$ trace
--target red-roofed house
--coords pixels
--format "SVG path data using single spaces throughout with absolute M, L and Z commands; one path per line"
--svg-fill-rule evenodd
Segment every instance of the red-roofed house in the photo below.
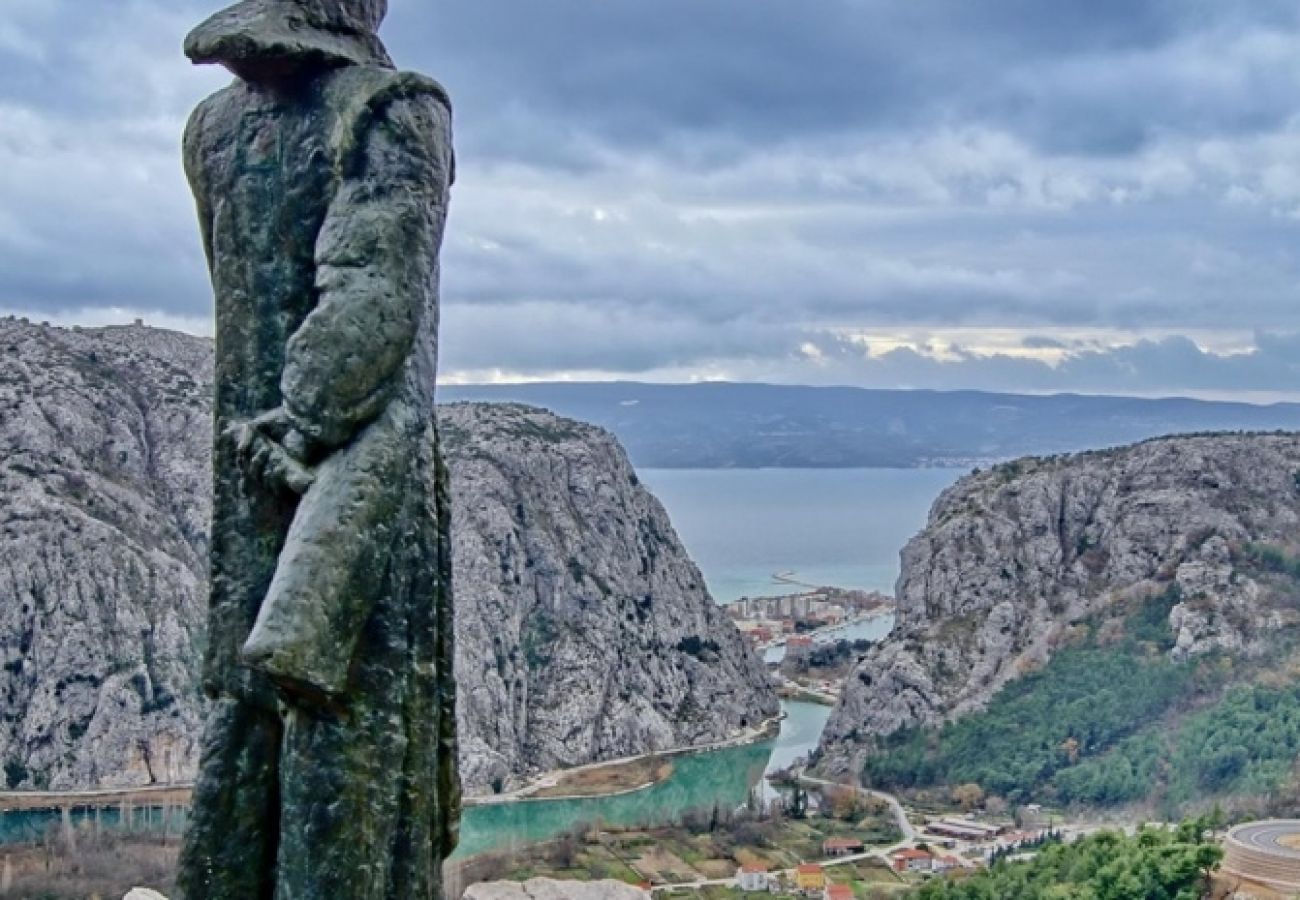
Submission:
M 823 854 L 832 857 L 843 856 L 855 853 L 861 852 L 865 849 L 863 841 L 854 838 L 842 837 L 832 837 L 824 841 L 822 846 Z
M 854 900 L 854 895 L 851 887 L 846 884 L 832 884 L 825 888 L 823 896 L 824 900 Z

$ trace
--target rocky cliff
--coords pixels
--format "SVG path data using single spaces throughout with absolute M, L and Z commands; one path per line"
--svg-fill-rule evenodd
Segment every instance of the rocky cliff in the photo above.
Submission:
M 1157 439 L 1121 449 L 1015 461 L 967 476 L 938 497 L 925 529 L 903 549 L 896 624 L 889 637 L 870 651 L 851 676 L 823 736 L 821 766 L 828 771 L 856 771 L 874 739 L 911 726 L 932 724 L 982 708 L 999 689 L 1020 675 L 1040 668 L 1082 619 L 1102 617 L 1153 595 L 1176 597 L 1166 621 L 1170 657 L 1184 660 L 1216 649 L 1247 657 L 1264 651 L 1277 630 L 1296 623 L 1295 596 L 1279 589 L 1250 561 L 1261 552 L 1293 552 L 1300 535 L 1300 436 L 1289 434 L 1220 434 Z
M 144 327 L 67 330 L 0 319 L 0 761 L 4 787 L 84 788 L 187 779 L 194 771 L 202 711 L 196 685 L 205 613 L 210 434 L 211 342 Z M 448 408 L 445 428 L 453 482 L 463 769 L 471 791 L 503 786 L 521 773 L 720 737 L 774 713 L 777 706 L 760 665 L 712 602 L 658 502 L 642 488 L 617 443 L 605 432 L 536 410 L 468 405 Z
M 452 475 L 455 588 L 460 606 L 457 661 L 463 776 L 470 786 L 504 786 L 512 774 L 564 767 L 656 749 L 716 741 L 740 726 L 752 726 L 778 712 L 764 668 L 706 591 L 701 574 L 685 553 L 662 506 L 639 482 L 619 443 L 606 431 L 526 406 L 457 404 L 441 408 L 440 417 Z
M 211 356 L 207 342 L 137 327 L 72 332 L 9 320 L 0 322 L 0 757 L 8 786 L 56 788 L 164 781 L 191 771 L 200 724 L 195 667 L 202 635 L 208 511 Z

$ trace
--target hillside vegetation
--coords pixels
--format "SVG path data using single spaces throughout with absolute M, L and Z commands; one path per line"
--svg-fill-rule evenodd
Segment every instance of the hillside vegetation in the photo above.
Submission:
M 970 877 L 931 881 L 913 893 L 917 900 L 1096 900 L 1201 900 L 1208 886 L 1209 874 L 1223 856 L 1220 848 L 1209 840 L 1205 822 L 1197 819 L 1172 830 L 1146 828 L 1131 838 L 1115 832 L 1100 832 L 1070 844 L 1051 844 L 1028 861 L 999 863 Z
M 1279 807 L 1300 745 L 1300 549 L 1300 434 L 1211 434 L 1163 438 L 1114 449 L 1048 458 L 1027 458 L 967 475 L 937 498 L 925 528 L 903 549 L 895 629 L 861 657 L 823 734 L 816 765 L 827 776 L 864 775 L 869 783 L 889 789 L 923 791 L 972 785 L 1005 801 L 1098 806 L 1138 804 L 1165 818 L 1216 802 L 1244 811 Z
M 905 790 L 969 784 L 1012 801 L 1101 806 L 1147 801 L 1168 814 L 1215 797 L 1267 798 L 1289 784 L 1300 749 L 1300 683 L 1288 661 L 1290 637 L 1280 637 L 1276 651 L 1248 663 L 1222 651 L 1185 659 L 1171 658 L 1172 638 L 1165 622 L 1181 596 L 1174 584 L 1163 593 L 1140 602 L 1120 618 L 1093 617 L 1072 629 L 1073 643 L 1056 651 L 1044 667 L 1007 684 L 984 709 L 935 728 L 911 727 L 884 737 L 863 768 L 864 782 L 884 789 Z M 1267 559 L 1272 570 L 1290 575 L 1293 560 L 1274 548 L 1248 548 L 1248 559 Z

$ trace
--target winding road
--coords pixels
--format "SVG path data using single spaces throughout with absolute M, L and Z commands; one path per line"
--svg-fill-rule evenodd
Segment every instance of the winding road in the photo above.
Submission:
M 904 844 L 917 840 L 917 831 L 910 821 L 903 807 L 898 799 L 890 794 L 860 787 L 842 784 L 802 774 L 798 776 L 800 781 L 809 784 L 826 787 L 850 787 L 861 795 L 881 801 L 888 805 L 900 831 L 904 836 Z
M 1300 821 L 1292 820 L 1271 820 L 1238 826 L 1230 831 L 1230 839 L 1252 849 L 1266 852 L 1272 855 L 1282 856 L 1300 860 L 1300 847 L 1282 842 L 1284 838 L 1290 838 L 1292 842 L 1300 841 Z
M 146 805 L 160 806 L 165 804 L 188 805 L 194 784 L 186 782 L 176 784 L 66 792 L 8 791 L 0 792 L 0 813 L 16 812 L 28 810 L 86 806 L 108 806 L 123 803 L 141 806 Z

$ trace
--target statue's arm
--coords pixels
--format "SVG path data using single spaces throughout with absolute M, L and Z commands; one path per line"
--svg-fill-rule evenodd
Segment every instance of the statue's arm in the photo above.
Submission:
M 384 408 L 403 370 L 425 309 L 441 240 L 452 168 L 450 110 L 430 95 L 395 98 L 373 113 L 367 124 L 322 227 L 316 249 L 318 303 L 288 343 L 281 385 L 285 412 L 294 428 L 315 443 L 329 447 L 342 445 Z
M 249 421 L 234 423 L 223 436 L 233 441 L 246 466 L 268 480 L 281 484 L 298 493 L 304 492 L 312 481 L 311 470 L 300 461 L 307 453 L 301 440 L 296 442 L 288 435 L 291 427 L 282 410 L 273 410 Z M 208 98 L 196 107 L 185 128 L 182 145 L 182 155 L 185 172 L 195 200 L 203 247 L 210 271 L 216 264 L 213 242 L 216 190 L 209 182 L 208 158 L 214 147 L 220 145 L 231 130 L 230 123 L 222 118 L 229 114 L 223 92 Z
M 204 166 L 205 131 L 211 103 L 210 99 L 198 105 L 191 115 L 184 132 L 182 148 L 184 169 L 195 200 L 204 251 L 210 268 L 213 261 L 212 234 L 212 211 L 210 203 L 210 190 L 206 182 Z

